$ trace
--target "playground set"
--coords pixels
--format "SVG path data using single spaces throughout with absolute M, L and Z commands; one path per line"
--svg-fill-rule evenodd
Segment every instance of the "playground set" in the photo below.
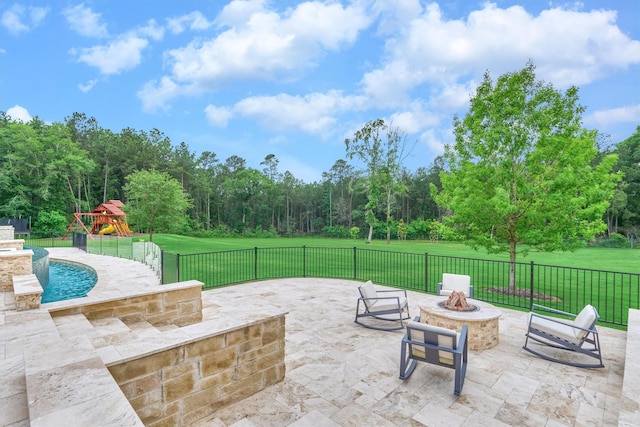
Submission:
M 63 240 L 70 231 L 83 230 L 90 236 L 96 235 L 115 234 L 120 237 L 130 236 L 134 233 L 129 229 L 126 219 L 126 215 L 121 209 L 124 204 L 119 200 L 109 200 L 108 202 L 100 204 L 89 213 L 74 213 L 74 218 L 62 238 Z M 82 220 L 82 217 L 91 219 L 91 230 L 87 228 Z

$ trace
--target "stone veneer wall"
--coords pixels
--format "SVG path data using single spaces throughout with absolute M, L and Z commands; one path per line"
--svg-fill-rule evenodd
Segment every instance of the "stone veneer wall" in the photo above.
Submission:
M 90 320 L 94 319 L 114 317 L 118 318 L 125 322 L 147 321 L 155 326 L 159 326 L 171 324 L 179 326 L 188 325 L 202 321 L 201 282 L 193 280 L 155 287 L 153 291 L 142 294 L 111 300 L 103 300 L 95 302 L 80 303 L 76 300 L 63 301 L 55 303 L 46 304 L 47 308 L 53 317 L 75 314 L 84 314 Z
M 11 248 L 9 249 L 23 250 L 24 244 L 24 239 L 10 240 L 4 240 L 0 239 L 0 248 L 2 249 Z
M 11 224 L 10 226 L 0 226 L 0 240 L 13 240 L 15 236 L 14 228 Z
M 119 363 L 106 364 L 109 370 L 140 418 L 146 426 L 188 426 L 229 404 L 247 397 L 284 379 L 285 371 L 285 317 L 282 315 L 220 332 L 212 332 L 210 336 L 162 351 Z
M 13 275 L 21 275 L 32 274 L 32 261 L 33 251 L 29 250 L 17 250 L 13 251 L 0 251 L 0 291 L 9 292 L 13 290 Z

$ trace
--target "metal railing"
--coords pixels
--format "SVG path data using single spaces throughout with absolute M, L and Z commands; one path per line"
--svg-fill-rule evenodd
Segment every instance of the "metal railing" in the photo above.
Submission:
M 156 244 L 143 241 L 139 241 L 135 238 L 129 237 L 105 236 L 94 236 L 88 240 L 85 233 L 74 233 L 72 239 L 63 240 L 58 237 L 40 238 L 27 237 L 24 244 L 30 246 L 45 247 L 77 247 L 89 253 L 94 254 L 112 256 L 133 260 L 143 263 L 151 267 L 157 274 L 160 278 L 162 273 L 161 250 Z
M 529 310 L 534 302 L 564 311 L 577 313 L 588 303 L 594 305 L 600 313 L 600 323 L 626 327 L 629 308 L 640 308 L 640 274 L 516 262 L 501 261 L 367 249 L 312 247 L 303 247 L 259 248 L 192 254 L 162 253 L 162 283 L 168 283 L 193 279 L 203 282 L 205 289 L 252 281 L 291 277 L 322 277 L 363 281 L 371 280 L 375 283 L 426 293 L 435 293 L 443 273 L 467 274 L 471 276 L 476 299 L 511 308 Z M 510 269 L 514 270 L 514 282 L 510 284 Z

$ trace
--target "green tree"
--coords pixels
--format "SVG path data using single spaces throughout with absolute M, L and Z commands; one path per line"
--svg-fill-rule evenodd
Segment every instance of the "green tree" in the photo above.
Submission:
M 572 86 L 563 94 L 544 82 L 536 80 L 534 63 L 530 62 L 521 71 L 504 74 L 494 83 L 487 72 L 471 100 L 470 109 L 464 119 L 454 118 L 455 145 L 445 148 L 446 169 L 441 174 L 442 191 L 438 192 L 432 185 L 435 201 L 450 213 L 443 220 L 449 233 L 463 239 L 473 247 L 484 247 L 491 253 L 509 252 L 510 259 L 509 289 L 515 292 L 515 262 L 518 253 L 526 254 L 529 247 L 545 251 L 574 250 L 607 228 L 602 219 L 620 176 L 610 172 L 617 159 L 615 155 L 604 156 L 598 164 L 592 164 L 598 153 L 596 145 L 596 132 L 583 129 L 581 119 L 584 108 L 578 104 L 578 89 Z M 519 245 L 528 245 L 520 250 Z
M 624 173 L 624 183 L 619 188 L 627 196 L 625 197 L 618 193 L 615 201 L 614 199 L 614 206 L 616 217 L 616 222 L 618 215 L 622 220 L 622 225 L 628 235 L 640 233 L 640 126 L 638 126 L 635 133 L 623 141 L 617 144 L 616 149 L 619 159 L 614 169 Z
M 146 230 L 149 234 L 149 240 L 152 241 L 153 231 L 160 231 L 170 232 L 180 230 L 186 221 L 185 211 L 191 207 L 191 202 L 178 181 L 166 173 L 155 171 L 148 171 L 144 170 L 132 173 L 126 177 L 127 183 L 124 190 L 127 195 L 127 201 L 124 207 L 129 224 L 136 228 Z
M 365 206 L 365 220 L 369 227 L 367 243 L 371 243 L 373 230 L 378 222 L 376 215 L 380 196 L 384 195 L 386 199 L 385 205 L 387 244 L 390 243 L 391 226 L 393 219 L 391 214 L 394 203 L 394 197 L 397 192 L 402 191 L 404 187 L 399 183 L 402 161 L 405 155 L 404 145 L 405 139 L 403 134 L 395 126 L 389 126 L 381 119 L 376 119 L 365 124 L 362 129 L 358 130 L 351 139 L 347 138 L 345 141 L 347 157 L 352 160 L 355 156 L 365 164 L 367 184 L 367 202 Z

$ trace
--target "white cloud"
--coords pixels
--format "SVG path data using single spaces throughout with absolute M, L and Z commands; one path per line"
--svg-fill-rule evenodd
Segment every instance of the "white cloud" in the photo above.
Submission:
M 172 82 L 203 92 L 216 90 L 232 81 L 253 79 L 260 80 L 295 79 L 306 69 L 314 66 L 316 61 L 327 51 L 335 51 L 354 42 L 359 32 L 370 24 L 370 19 L 364 10 L 356 6 L 310 2 L 302 3 L 281 13 L 268 9 L 265 1 L 239 1 L 235 0 L 226 5 L 215 21 L 222 31 L 210 39 L 198 39 L 183 47 L 166 51 L 166 57 L 172 73 L 168 77 Z M 143 96 L 159 99 L 152 92 L 153 84 L 147 84 Z M 174 21 L 171 28 L 179 32 L 186 21 Z
M 216 107 L 212 105 L 208 105 L 205 109 L 205 112 L 208 122 L 214 126 L 223 128 L 227 126 L 228 121 L 233 117 L 233 113 L 230 109 L 222 107 Z
M 435 156 L 439 156 L 444 154 L 445 146 L 447 144 L 451 144 L 453 141 L 447 140 L 440 135 L 433 129 L 429 129 L 420 134 L 419 140 L 422 144 L 426 145 L 430 152 Z
M 141 63 L 141 52 L 148 44 L 147 40 L 138 36 L 134 33 L 127 33 L 117 38 L 106 45 L 96 46 L 89 48 L 82 48 L 78 50 L 73 49 L 70 54 L 77 54 L 78 58 L 78 62 L 83 62 L 90 66 L 98 68 L 102 74 L 118 74 L 122 71 L 132 69 Z
M 18 4 L 15 4 L 3 13 L 0 19 L 0 24 L 6 28 L 9 33 L 16 35 L 29 31 L 33 27 L 39 26 L 48 14 L 49 8 L 28 6 L 28 8 Z
M 142 100 L 142 109 L 146 112 L 153 112 L 159 109 L 166 110 L 168 101 L 181 94 L 182 90 L 175 82 L 168 77 L 162 77 L 160 82 L 154 81 L 147 82 L 137 93 L 138 98 Z
M 103 38 L 108 36 L 108 32 L 106 24 L 100 22 L 101 15 L 94 12 L 89 8 L 81 4 L 64 9 L 63 14 L 72 29 L 81 35 L 87 37 Z
M 202 31 L 211 27 L 214 23 L 207 20 L 205 16 L 200 11 L 196 11 L 176 18 L 167 18 L 167 26 L 170 31 L 175 34 L 179 34 L 185 31 L 187 28 L 194 31 Z
M 274 96 L 260 96 L 245 98 L 234 105 L 233 111 L 245 117 L 253 117 L 257 119 L 267 128 L 275 130 L 286 130 L 301 131 L 313 134 L 327 135 L 334 131 L 334 126 L 337 121 L 336 115 L 359 106 L 361 100 L 356 97 L 344 97 L 340 91 L 331 91 L 326 93 L 313 93 L 302 96 L 293 96 L 286 94 L 281 94 Z
M 164 33 L 165 29 L 161 26 L 159 26 L 155 20 L 151 18 L 146 25 L 139 28 L 135 30 L 135 33 L 140 36 L 147 37 L 157 41 L 162 40 Z
M 88 93 L 94 86 L 97 82 L 99 80 L 95 79 L 93 79 L 84 84 L 78 84 L 78 87 L 82 93 Z
M 31 122 L 32 118 L 27 110 L 23 107 L 19 105 L 15 105 L 6 111 L 6 115 L 10 117 L 13 121 L 20 121 L 24 123 Z
M 386 42 L 387 58 L 380 67 L 369 72 L 362 79 L 364 91 L 376 101 L 378 106 L 393 106 L 405 99 L 405 94 L 424 84 L 443 86 L 459 84 L 478 77 L 488 68 L 493 76 L 522 68 L 530 58 L 537 65 L 537 76 L 559 87 L 587 84 L 609 73 L 611 69 L 622 69 L 640 62 L 640 41 L 630 39 L 615 25 L 616 11 L 596 10 L 587 12 L 554 8 L 533 16 L 519 5 L 503 9 L 489 2 L 481 9 L 470 13 L 466 20 L 447 20 L 436 3 L 430 3 L 422 13 L 401 27 L 398 34 Z
M 415 101 L 408 105 L 408 108 L 392 114 L 390 118 L 390 123 L 404 132 L 410 134 L 418 132 L 426 127 L 437 126 L 440 120 L 437 115 L 430 111 L 426 111 L 421 102 Z
M 585 118 L 585 122 L 595 124 L 601 126 L 605 126 L 620 123 L 640 123 L 640 104 L 636 105 L 626 106 L 623 107 L 605 110 L 597 111 Z

